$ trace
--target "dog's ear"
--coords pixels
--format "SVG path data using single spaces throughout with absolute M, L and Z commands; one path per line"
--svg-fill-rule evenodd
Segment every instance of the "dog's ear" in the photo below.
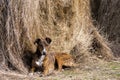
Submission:
M 53 41 L 48 37 L 45 38 L 45 39 L 48 45 Z
M 35 40 L 34 44 L 37 44 L 35 43 L 39 44 L 40 41 L 41 43 L 41 38 L 40 40 L 39 38 Z

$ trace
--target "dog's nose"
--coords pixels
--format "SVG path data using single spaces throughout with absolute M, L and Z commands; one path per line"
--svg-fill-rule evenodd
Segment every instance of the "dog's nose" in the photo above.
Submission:
M 46 52 L 43 51 L 43 55 L 46 55 Z

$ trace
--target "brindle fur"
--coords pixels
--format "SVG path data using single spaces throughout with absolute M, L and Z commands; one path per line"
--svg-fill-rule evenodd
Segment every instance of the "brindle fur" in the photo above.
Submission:
M 33 73 L 36 69 L 40 69 L 40 65 L 39 67 L 35 62 L 38 60 L 38 56 L 36 54 L 33 56 L 32 65 L 31 72 Z
M 55 63 L 55 58 L 54 53 L 48 53 L 45 58 L 43 62 L 44 71 L 43 72 L 44 75 L 47 75 L 53 72 L 55 67 L 54 65 Z
M 76 65 L 72 57 L 73 56 L 67 53 L 48 53 L 45 58 L 43 62 L 44 71 L 43 72 L 44 75 L 47 75 L 53 72 L 55 68 L 55 60 L 56 60 L 58 67 L 58 71 L 61 71 L 63 66 L 70 67 L 76 66 Z
M 61 71 L 63 66 L 70 67 L 75 67 L 76 65 L 74 60 L 72 56 L 73 55 L 71 55 L 67 53 L 56 53 L 55 56 L 56 62 L 57 60 L 58 70 Z

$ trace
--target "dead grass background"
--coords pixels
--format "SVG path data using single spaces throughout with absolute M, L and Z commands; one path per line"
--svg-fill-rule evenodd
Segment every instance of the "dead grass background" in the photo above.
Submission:
M 109 59 L 113 58 L 111 49 L 107 46 L 107 44 L 102 36 L 100 35 L 98 30 L 94 27 L 91 15 L 90 6 L 90 1 L 88 0 L 38 0 L 0 0 L 0 50 L 0 54 L 2 57 L 1 64 L 2 62 L 1 68 L 3 69 L 4 68 L 9 70 L 7 66 L 14 67 L 13 69 L 18 70 L 23 73 L 27 73 L 29 71 L 28 70 L 24 64 L 24 62 L 22 59 L 23 55 L 30 52 L 30 53 L 34 53 L 35 51 L 35 46 L 33 43 L 35 39 L 39 37 L 40 38 L 50 37 L 52 39 L 52 43 L 50 46 L 48 51 L 59 52 L 66 52 L 70 53 L 70 51 L 73 55 L 76 54 L 75 57 L 76 58 L 78 62 L 82 59 L 89 57 L 91 55 L 97 55 L 97 57 L 99 57 L 103 59 Z M 83 58 L 79 58 L 80 55 L 83 55 L 80 57 L 85 57 Z M 76 49 L 78 51 L 75 53 Z
M 119 47 L 120 49 L 120 14 L 119 16 L 120 11 L 119 6 L 120 8 L 120 4 L 119 0 L 113 0 L 115 1 L 111 0 L 96 0 L 98 1 L 94 0 L 91 0 L 92 11 L 92 15 L 95 21 L 96 27 L 97 27 L 103 31 L 101 32 L 100 33 L 105 36 L 108 40 L 110 44 L 110 46 L 112 50 L 113 51 L 115 56 L 118 57 L 120 56 L 119 52 L 120 53 Z

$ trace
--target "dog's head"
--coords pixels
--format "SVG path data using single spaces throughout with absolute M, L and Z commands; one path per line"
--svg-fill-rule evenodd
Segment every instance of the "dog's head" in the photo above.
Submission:
M 41 54 L 42 55 L 46 55 L 46 47 L 50 45 L 48 44 L 50 44 L 52 40 L 50 38 L 46 37 L 45 39 L 41 39 L 39 38 L 35 40 L 34 44 L 37 44 L 37 50 L 39 50 Z
M 35 40 L 34 44 L 37 44 L 37 49 L 36 53 L 38 56 L 39 57 L 37 61 L 36 60 L 36 64 L 39 66 L 42 66 L 43 62 L 44 59 L 47 52 L 46 51 L 46 47 L 50 44 L 52 40 L 50 38 L 46 37 L 45 39 L 41 39 L 39 38 Z

